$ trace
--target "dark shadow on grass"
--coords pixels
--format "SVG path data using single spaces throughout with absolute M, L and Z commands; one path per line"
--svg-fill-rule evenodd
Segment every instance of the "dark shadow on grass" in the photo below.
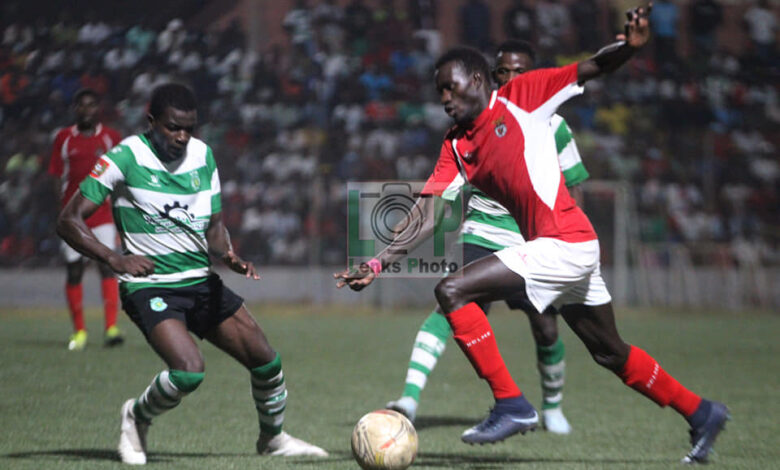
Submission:
M 113 449 L 56 449 L 24 452 L 16 452 L 2 455 L 2 457 L 14 459 L 45 459 L 51 457 L 58 459 L 66 458 L 75 461 L 87 460 L 92 461 L 112 461 L 119 462 L 117 451 Z M 203 453 L 181 452 L 149 452 L 147 456 L 148 463 L 172 462 L 179 458 L 213 458 L 230 457 L 263 458 L 256 454 L 248 453 Z M 352 453 L 345 451 L 331 452 L 330 458 L 304 457 L 288 457 L 290 461 L 298 463 L 316 463 L 352 460 Z
M 584 464 L 596 467 L 613 464 L 638 465 L 656 463 L 672 463 L 665 460 L 657 459 L 623 459 L 619 458 L 611 459 L 590 459 L 586 457 L 580 458 L 563 459 L 552 457 L 535 458 L 512 456 L 505 454 L 487 455 L 461 452 L 457 453 L 435 453 L 423 452 L 417 455 L 415 465 L 442 468 L 458 468 L 463 467 L 471 469 L 487 470 L 492 469 L 513 468 L 517 465 L 524 464 L 542 463 L 551 465 L 558 464 Z
M 430 428 L 456 426 L 464 426 L 469 427 L 479 423 L 479 418 L 473 418 L 445 416 L 418 416 L 414 423 L 414 427 L 418 430 Z
M 18 459 L 36 459 L 49 457 L 62 458 L 69 458 L 75 461 L 80 460 L 109 461 L 119 461 L 117 451 L 113 449 L 55 449 L 51 450 L 47 450 L 11 453 L 3 455 L 3 457 Z M 235 453 L 199 453 L 177 452 L 152 452 L 146 455 L 148 462 L 168 462 L 178 458 L 232 457 L 238 457 L 251 454 Z

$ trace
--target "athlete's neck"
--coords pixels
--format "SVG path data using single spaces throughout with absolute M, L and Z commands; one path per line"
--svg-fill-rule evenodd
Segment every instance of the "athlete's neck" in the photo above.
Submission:
M 77 123 L 76 126 L 79 133 L 86 135 L 91 136 L 95 134 L 97 129 L 97 124 L 83 123 Z

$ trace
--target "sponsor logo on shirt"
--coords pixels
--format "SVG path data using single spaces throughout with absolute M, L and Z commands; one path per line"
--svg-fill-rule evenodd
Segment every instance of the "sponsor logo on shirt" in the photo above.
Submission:
M 93 178 L 97 178 L 101 176 L 108 169 L 109 165 L 109 161 L 101 158 L 96 163 L 93 169 L 90 174 Z

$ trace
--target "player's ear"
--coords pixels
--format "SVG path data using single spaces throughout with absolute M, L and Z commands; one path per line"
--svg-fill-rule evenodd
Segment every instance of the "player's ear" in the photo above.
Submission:
M 147 113 L 147 120 L 151 128 L 154 124 L 155 120 L 154 116 L 150 113 Z
M 480 88 L 482 86 L 486 84 L 486 77 L 482 77 L 484 76 L 479 72 L 474 72 L 472 78 L 472 80 L 476 88 Z

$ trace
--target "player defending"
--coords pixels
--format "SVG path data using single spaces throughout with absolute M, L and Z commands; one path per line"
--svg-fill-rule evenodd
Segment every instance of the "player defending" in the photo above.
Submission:
M 610 297 L 600 273 L 598 238 L 585 214 L 579 209 L 562 184 L 563 177 L 555 157 L 555 140 L 548 122 L 559 105 L 583 91 L 581 84 L 621 66 L 649 40 L 648 6 L 629 11 L 625 39 L 605 47 L 590 59 L 560 68 L 538 70 L 522 74 L 497 91 L 490 89 L 488 63 L 478 51 L 462 47 L 445 53 L 436 63 L 435 83 L 445 110 L 457 123 L 446 136 L 437 165 L 421 194 L 440 195 L 461 177 L 502 204 L 513 215 L 527 243 L 510 247 L 465 266 L 459 273 L 444 278 L 435 288 L 436 297 L 453 331 L 454 338 L 481 378 L 488 382 L 496 402 L 486 419 L 463 433 L 462 440 L 468 443 L 491 443 L 536 428 L 539 416 L 514 382 L 500 354 L 490 325 L 478 302 L 508 299 L 523 292 L 540 313 L 550 305 L 560 306 L 561 315 L 586 346 L 596 362 L 615 373 L 626 384 L 663 407 L 669 405 L 682 415 L 691 427 L 691 449 L 682 461 L 688 463 L 705 462 L 728 417 L 728 409 L 722 403 L 706 400 L 681 385 L 644 351 L 623 341 L 617 330 Z M 378 276 L 384 263 L 396 261 L 398 248 L 411 249 L 432 232 L 431 197 L 421 199 L 422 211 L 412 211 L 411 227 L 422 228 L 416 237 L 401 231 L 396 240 L 411 240 L 406 244 L 392 242 L 379 256 L 356 269 L 337 274 L 338 287 L 364 288 Z
M 95 91 L 86 88 L 78 91 L 75 95 L 73 105 L 76 117 L 76 123 L 59 131 L 55 136 L 48 172 L 58 179 L 58 193 L 61 193 L 61 206 L 65 205 L 78 188 L 79 183 L 87 176 L 99 157 L 118 143 L 121 135 L 115 130 L 98 122 L 99 97 Z M 66 273 L 65 294 L 74 329 L 68 344 L 68 350 L 83 350 L 87 342 L 87 331 L 85 326 L 82 300 L 83 296 L 82 281 L 85 265 L 85 261 L 80 253 L 63 242 L 62 252 L 66 262 Z M 123 343 L 123 338 L 116 324 L 118 305 L 118 283 L 113 271 L 103 263 L 96 263 L 101 277 L 101 290 L 104 303 L 105 320 L 104 341 L 105 346 L 115 346 Z M 112 250 L 116 248 L 116 231 L 112 217 L 110 202 L 106 200 L 85 223 L 100 242 Z
M 555 434 L 569 434 L 572 428 L 562 412 L 561 403 L 565 375 L 564 346 L 558 336 L 555 307 L 550 307 L 540 315 L 522 298 L 506 300 L 510 309 L 522 309 L 527 314 L 536 345 L 537 365 L 540 374 L 543 400 L 542 407 L 542 423 L 545 429 Z M 466 216 L 459 239 L 462 244 L 464 265 L 510 246 L 521 244 L 525 242 L 514 219 L 505 208 L 477 189 L 473 189 L 468 202 Z M 427 317 L 416 337 L 401 398 L 388 403 L 385 407 L 401 412 L 413 421 L 416 415 L 420 394 L 445 347 L 447 339 L 453 334 L 445 317 L 437 308 Z M 554 114 L 551 123 L 554 130 L 557 155 L 569 191 L 576 200 L 581 200 L 581 189 L 578 185 L 589 177 L 581 159 L 569 127 L 561 116 Z M 528 42 L 519 40 L 509 40 L 500 45 L 497 52 L 493 76 L 500 87 L 516 76 L 533 68 L 535 57 L 534 50 Z M 487 314 L 490 303 L 483 303 L 479 305 Z
M 251 279 L 259 279 L 253 264 L 242 260 L 232 249 L 228 232 L 222 221 L 220 183 L 212 149 L 192 135 L 197 123 L 196 101 L 193 93 L 183 85 L 167 84 L 154 89 L 149 107 L 149 130 L 144 134 L 128 137 L 101 158 L 59 217 L 58 233 L 79 252 L 109 265 L 119 275 L 123 308 L 169 368 L 158 373 L 140 397 L 125 402 L 121 411 L 121 432 L 118 450 L 122 461 L 131 464 L 146 464 L 146 435 L 152 419 L 177 406 L 184 397 L 195 390 L 204 379 L 204 359 L 190 332 L 207 340 L 234 358 L 249 370 L 252 395 L 258 413 L 260 432 L 256 447 L 260 454 L 291 456 L 296 455 L 328 456 L 323 449 L 293 437 L 282 431 L 287 394 L 280 356 L 269 344 L 262 330 L 243 303 L 243 299 L 230 290 L 211 269 L 210 255 L 220 259 L 230 269 Z M 97 210 L 110 193 L 124 251 L 121 256 L 99 241 L 84 221 Z

